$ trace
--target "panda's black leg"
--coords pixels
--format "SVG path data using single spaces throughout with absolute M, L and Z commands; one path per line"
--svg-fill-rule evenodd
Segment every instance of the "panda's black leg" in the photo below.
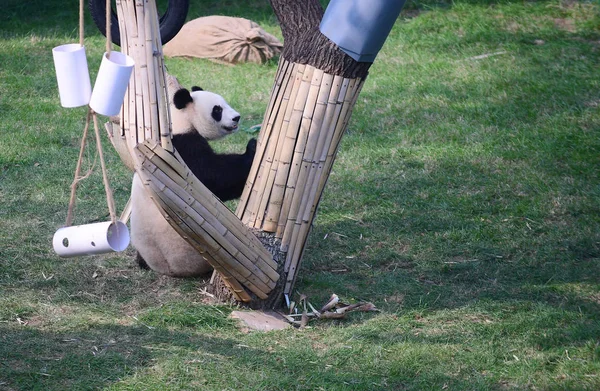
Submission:
M 150 268 L 139 252 L 137 252 L 136 259 L 136 261 L 141 269 L 148 270 L 150 270 Z

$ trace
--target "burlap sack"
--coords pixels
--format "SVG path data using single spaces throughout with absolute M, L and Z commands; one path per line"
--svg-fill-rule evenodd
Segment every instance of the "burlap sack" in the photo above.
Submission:
M 163 47 L 164 55 L 173 57 L 178 56 L 205 58 L 233 64 L 241 62 L 263 63 L 280 53 L 283 45 L 277 38 L 266 32 L 256 23 L 247 19 L 222 16 L 209 16 L 195 19 L 185 24 L 177 35 Z

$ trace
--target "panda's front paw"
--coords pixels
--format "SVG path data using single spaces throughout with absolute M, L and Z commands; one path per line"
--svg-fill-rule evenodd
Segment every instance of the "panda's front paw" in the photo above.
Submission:
M 256 139 L 252 139 L 248 141 L 245 154 L 253 157 L 254 156 L 256 152 L 257 141 Z

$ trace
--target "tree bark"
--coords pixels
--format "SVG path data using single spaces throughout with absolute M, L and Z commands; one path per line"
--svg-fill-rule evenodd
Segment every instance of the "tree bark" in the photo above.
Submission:
M 287 60 L 294 63 L 311 65 L 330 74 L 352 79 L 357 78 L 366 78 L 371 63 L 356 61 L 339 49 L 337 45 L 330 40 L 319 31 L 319 27 L 324 11 L 318 0 L 269 0 L 280 25 L 284 39 L 284 45 L 282 56 Z

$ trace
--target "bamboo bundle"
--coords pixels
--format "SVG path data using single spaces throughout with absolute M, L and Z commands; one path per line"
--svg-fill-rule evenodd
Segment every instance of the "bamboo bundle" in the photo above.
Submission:
M 165 73 L 155 1 L 116 0 L 121 35 L 122 51 L 134 59 L 135 67 L 121 111 L 119 131 L 115 125 L 108 122 L 107 127 L 113 144 L 124 162 L 136 170 L 161 213 L 179 234 L 185 239 L 221 274 L 223 282 L 231 291 L 237 301 L 250 301 L 251 297 L 244 288 L 246 287 L 258 297 L 265 299 L 278 280 L 277 265 L 270 254 L 252 232 L 194 176 L 173 148 L 171 141 L 171 125 L 166 86 Z
M 287 275 L 284 293 L 290 293 L 315 213 L 334 160 L 342 136 L 346 128 L 363 80 L 331 75 L 309 65 L 294 64 L 281 59 L 267 112 L 265 116 L 266 125 L 261 132 L 257 155 L 236 213 L 246 224 L 274 234 L 281 240 L 280 251 L 286 253 L 284 271 Z
M 128 87 L 121 112 L 121 134 L 127 141 L 130 153 L 133 157 L 132 149 L 139 143 L 147 139 L 154 140 L 161 143 L 165 149 L 172 151 L 170 136 L 170 115 L 168 106 L 163 58 L 155 53 L 162 53 L 162 45 L 158 34 L 159 30 L 156 7 L 154 1 L 149 2 L 117 0 L 116 4 L 119 18 L 122 52 L 134 58 L 135 68 Z
M 269 292 L 274 288 L 279 277 L 277 266 L 271 255 L 249 229 L 199 181 L 193 175 L 177 155 L 172 155 L 154 142 L 147 141 L 136 147 L 137 157 L 142 163 L 138 173 L 153 195 L 153 199 L 161 206 L 165 205 L 176 217 L 168 220 L 195 248 L 202 249 L 209 254 L 206 258 L 209 263 L 224 276 L 237 280 L 260 298 L 266 299 Z M 250 299 L 242 297 L 246 301 Z

